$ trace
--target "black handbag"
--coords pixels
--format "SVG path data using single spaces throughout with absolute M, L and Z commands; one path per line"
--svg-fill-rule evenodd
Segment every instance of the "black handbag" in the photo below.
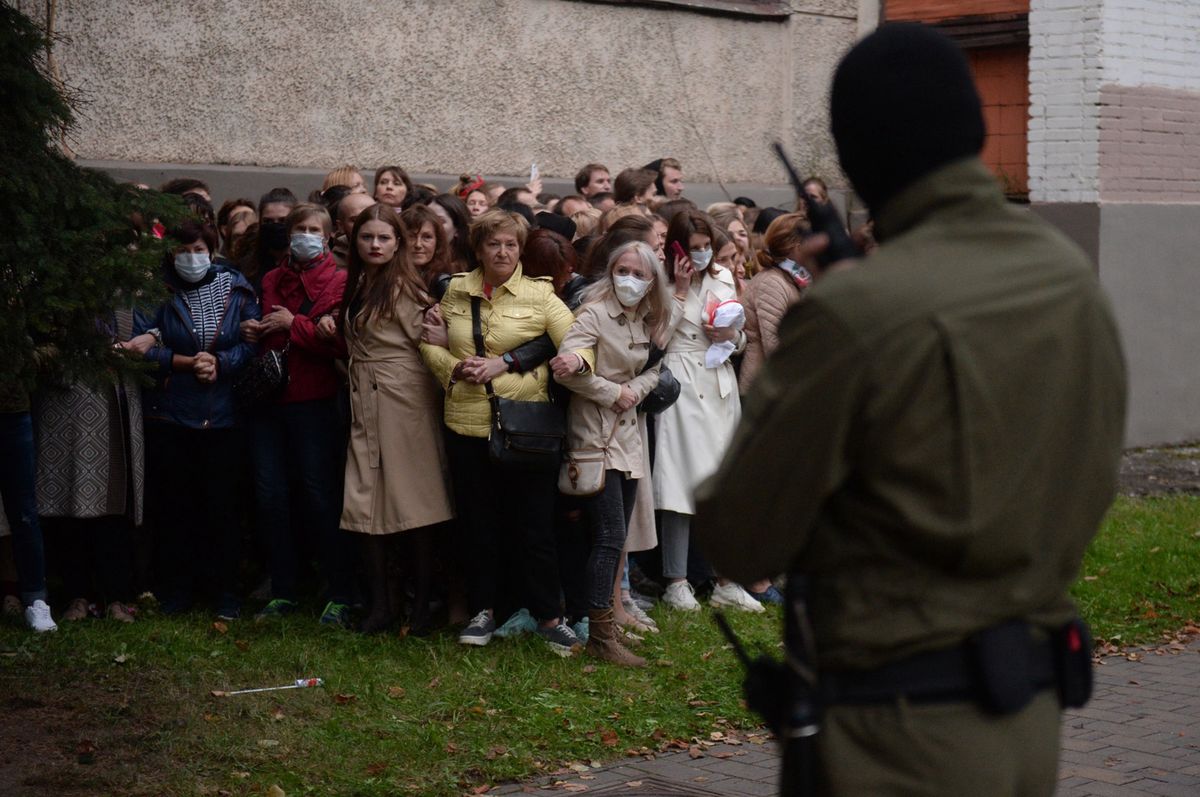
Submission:
M 660 369 L 658 383 L 638 406 L 639 411 L 654 414 L 660 413 L 675 403 L 681 393 L 681 385 L 665 364 Z M 655 345 L 642 372 L 652 367 L 661 360 L 666 352 Z
M 233 393 L 236 404 L 243 409 L 250 409 L 273 402 L 283 391 L 288 383 L 287 357 L 290 342 L 279 350 L 269 350 L 254 359 L 242 369 L 233 384 Z
M 492 461 L 502 466 L 527 470 L 556 472 L 560 465 L 566 432 L 565 413 L 548 392 L 549 401 L 541 402 L 511 400 L 496 395 L 490 381 L 484 385 L 493 411 L 489 436 L 489 456 Z M 477 357 L 487 357 L 481 328 L 480 297 L 472 297 L 472 329 Z
M 251 360 L 236 377 L 233 384 L 233 395 L 235 403 L 243 410 L 251 410 L 274 402 L 284 391 L 289 381 L 287 363 L 290 339 L 281 350 L 269 350 Z M 297 314 L 308 315 L 317 300 L 306 299 L 298 309 Z

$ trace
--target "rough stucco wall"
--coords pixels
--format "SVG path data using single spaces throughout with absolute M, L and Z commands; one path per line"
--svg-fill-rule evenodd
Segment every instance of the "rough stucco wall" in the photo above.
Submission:
M 799 13 L 784 22 L 756 22 L 670 10 L 617 7 L 559 0 L 392 0 L 274 0 L 239 2 L 65 0 L 60 6 L 59 32 L 68 39 L 57 51 L 65 79 L 85 93 L 76 148 L 82 158 L 147 162 L 222 163 L 326 168 L 347 161 L 373 166 L 396 161 L 414 171 L 524 174 L 535 160 L 545 175 L 569 177 L 589 159 L 607 163 L 615 170 L 669 154 L 681 159 L 689 180 L 780 182 L 783 178 L 765 143 L 781 135 L 801 166 L 841 180 L 827 130 L 825 94 L 829 73 L 856 34 L 858 0 L 795 1 Z

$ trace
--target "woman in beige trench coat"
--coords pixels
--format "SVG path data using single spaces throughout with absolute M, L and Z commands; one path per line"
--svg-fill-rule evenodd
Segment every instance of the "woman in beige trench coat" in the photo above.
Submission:
M 421 358 L 419 348 L 423 312 L 432 302 L 418 273 L 407 258 L 401 221 L 390 207 L 377 204 L 361 213 L 352 232 L 348 279 L 343 310 L 343 326 L 349 361 L 352 421 L 345 477 L 342 528 L 363 534 L 364 562 L 371 594 L 371 608 L 360 629 L 366 634 L 385 630 L 395 618 L 389 592 L 387 556 L 390 541 L 395 533 L 413 530 L 416 536 L 416 597 L 412 627 L 427 626 L 432 560 L 432 526 L 453 518 L 441 428 L 441 392 Z

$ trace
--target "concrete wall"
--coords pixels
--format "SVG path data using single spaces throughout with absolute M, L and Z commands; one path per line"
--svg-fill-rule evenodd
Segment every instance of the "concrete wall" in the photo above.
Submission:
M 827 131 L 827 89 L 833 66 L 857 36 L 861 0 L 791 0 L 795 13 L 783 21 L 755 21 L 673 9 L 626 7 L 561 0 L 276 0 L 197 3 L 191 0 L 61 1 L 57 30 L 65 37 L 56 52 L 64 79 L 84 94 L 75 148 L 83 159 L 130 162 L 280 166 L 323 170 L 348 161 L 370 168 L 395 161 L 414 172 L 525 175 L 535 160 L 546 177 L 570 178 L 586 161 L 601 161 L 615 171 L 668 154 L 680 158 L 690 181 L 781 183 L 784 179 L 767 146 L 775 136 L 784 139 L 802 170 L 843 183 Z M 23 0 L 27 11 L 40 16 L 41 4 Z
M 1106 203 L 1100 206 L 1100 277 L 1113 301 L 1129 362 L 1131 388 L 1128 439 L 1132 446 L 1200 440 L 1200 323 L 1197 319 L 1197 303 L 1200 296 L 1200 270 L 1196 256 L 1200 249 L 1200 205 Z

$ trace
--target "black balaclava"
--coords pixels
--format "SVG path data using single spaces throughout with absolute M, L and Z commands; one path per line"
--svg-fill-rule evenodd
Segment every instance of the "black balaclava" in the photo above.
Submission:
M 980 101 L 965 57 L 954 41 L 930 28 L 916 23 L 888 24 L 862 40 L 842 59 L 835 73 L 831 93 L 831 126 L 841 165 L 856 191 L 873 211 L 917 179 L 954 160 L 981 152 L 985 132 Z

